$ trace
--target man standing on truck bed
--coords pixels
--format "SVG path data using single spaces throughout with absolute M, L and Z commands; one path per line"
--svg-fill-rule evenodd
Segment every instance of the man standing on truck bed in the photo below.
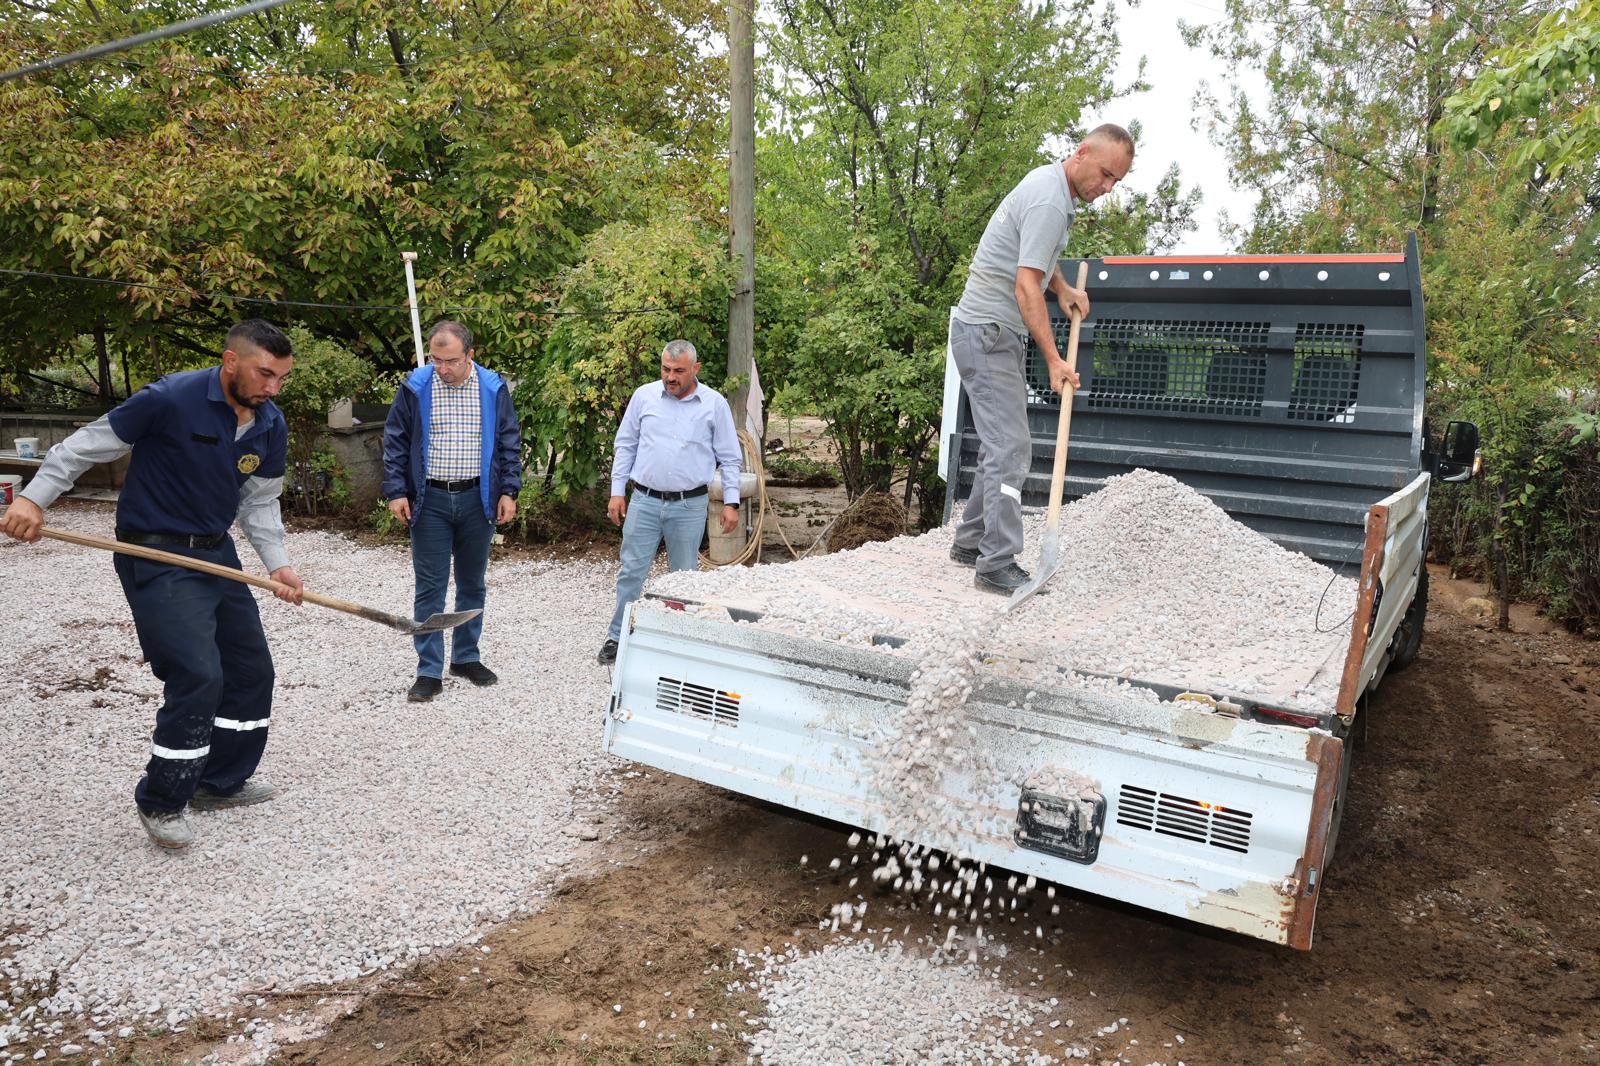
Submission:
M 949 338 L 951 355 L 966 391 L 980 445 L 976 475 L 963 518 L 956 530 L 950 556 L 958 564 L 975 567 L 976 588 L 1008 595 L 1028 582 L 1030 576 L 1014 560 L 1023 547 L 1022 491 L 1031 463 L 1031 441 L 1026 414 L 1027 386 L 1023 367 L 1029 334 L 1046 361 L 1051 385 L 1070 403 L 1067 391 L 1080 383 L 1057 350 L 1044 297 L 1045 290 L 1053 291 L 1062 307 L 1076 307 L 1082 316 L 1090 314 L 1087 294 L 1069 285 L 1059 267 L 1079 202 L 1090 203 L 1110 191 L 1129 171 L 1135 150 L 1129 133 L 1119 125 L 1103 124 L 1090 132 L 1070 157 L 1034 169 L 1004 198 L 989 222 L 975 251 L 962 297 L 951 315 Z

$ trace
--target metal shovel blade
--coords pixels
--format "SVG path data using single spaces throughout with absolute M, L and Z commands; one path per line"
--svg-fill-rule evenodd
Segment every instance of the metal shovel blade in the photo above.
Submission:
M 1059 528 L 1047 528 L 1042 538 L 1040 559 L 1035 573 L 1028 583 L 1016 590 L 1002 608 L 1002 613 L 1009 613 L 1034 595 L 1059 567 L 1060 543 Z
M 469 621 L 482 613 L 481 609 L 457 612 L 435 613 L 420 623 L 401 616 L 359 605 L 350 605 L 354 610 L 350 612 L 398 631 L 412 635 L 428 634 L 448 630 Z
M 430 616 L 421 623 L 405 621 L 405 629 L 414 635 L 441 632 L 461 625 L 477 617 L 482 613 L 481 608 L 468 611 L 437 613 Z

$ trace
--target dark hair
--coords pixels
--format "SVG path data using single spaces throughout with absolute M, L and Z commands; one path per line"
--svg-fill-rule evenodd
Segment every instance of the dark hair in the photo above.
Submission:
M 1135 147 L 1133 139 L 1129 132 L 1122 126 L 1110 123 L 1105 123 L 1094 128 L 1084 137 L 1084 141 L 1099 141 L 1123 146 L 1127 151 L 1130 157 L 1134 154 Z
M 433 325 L 428 332 L 427 340 L 430 344 L 435 337 L 441 333 L 447 333 L 460 341 L 464 352 L 470 352 L 473 348 L 473 336 L 469 328 L 457 321 L 451 320 L 441 320 Z
M 237 350 L 238 343 L 242 341 L 253 347 L 278 358 L 284 358 L 292 355 L 292 344 L 287 335 L 277 326 L 263 319 L 250 319 L 238 323 L 229 330 L 225 340 L 224 348 Z

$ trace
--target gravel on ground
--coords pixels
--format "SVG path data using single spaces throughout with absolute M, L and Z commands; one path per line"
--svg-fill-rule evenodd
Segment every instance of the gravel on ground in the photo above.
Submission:
M 392 630 L 315 606 L 294 607 L 257 592 L 277 675 L 270 739 L 259 774 L 283 788 L 277 799 L 251 808 L 190 815 L 198 840 L 187 852 L 165 853 L 150 844 L 136 817 L 132 791 L 147 759 L 161 686 L 141 660 L 132 622 L 108 553 L 48 541 L 26 546 L 8 540 L 0 544 L 9 628 L 0 661 L 7 694 L 0 720 L 0 791 L 7 799 L 0 839 L 0 1063 L 6 1045 L 47 1038 L 100 1045 L 130 1026 L 176 1028 L 208 1014 L 230 1019 L 280 1005 L 247 992 L 349 982 L 451 945 L 474 942 L 488 924 L 536 903 L 559 873 L 594 847 L 583 840 L 610 790 L 599 740 L 609 676 L 593 659 L 612 605 L 614 569 L 598 563 L 491 562 L 482 655 L 501 680 L 485 689 L 447 675 L 442 696 L 422 706 L 405 702 L 417 661 L 409 638 Z M 307 587 L 409 616 L 414 582 L 405 548 L 367 548 L 336 535 L 290 533 L 288 550 Z M 52 526 L 108 537 L 113 529 L 110 508 L 61 505 L 51 511 Z M 252 551 L 241 545 L 247 568 L 260 569 Z

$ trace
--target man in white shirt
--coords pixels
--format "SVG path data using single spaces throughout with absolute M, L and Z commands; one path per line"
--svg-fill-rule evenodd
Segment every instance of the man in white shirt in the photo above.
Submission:
M 698 384 L 700 366 L 694 346 L 684 339 L 668 342 L 661 356 L 661 380 L 643 385 L 632 395 L 616 437 L 608 516 L 624 530 L 615 610 L 597 661 L 608 664 L 614 661 L 628 604 L 637 599 L 661 542 L 665 539 L 671 570 L 695 570 L 706 519 L 707 485 L 720 465 L 724 504 L 719 520 L 724 531 L 731 532 L 738 522 L 741 455 L 730 407 L 720 393 Z M 631 502 L 624 492 L 630 479 L 636 488 Z

